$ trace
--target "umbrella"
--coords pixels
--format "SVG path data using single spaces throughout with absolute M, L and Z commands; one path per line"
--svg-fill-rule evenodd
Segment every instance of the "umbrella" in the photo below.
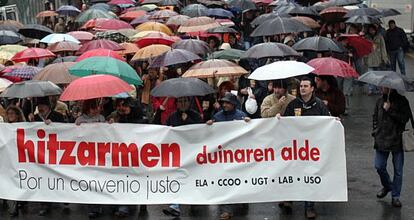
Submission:
M 119 29 L 115 32 L 118 32 L 127 37 L 130 38 L 136 34 L 139 33 L 137 30 L 133 29 Z
M 37 18 L 53 17 L 58 16 L 58 15 L 59 14 L 54 11 L 46 10 L 48 11 L 42 11 L 37 14 L 36 17 Z
M 257 80 L 269 80 L 284 79 L 301 75 L 305 75 L 311 73 L 314 69 L 314 68 L 304 63 L 295 61 L 278 61 L 258 68 L 247 78 Z
M 5 21 L 0 21 L 0 30 L 10 30 L 16 32 L 18 32 L 19 29 L 24 27 L 24 25 L 17 21 L 13 20 L 3 20 Z
M 52 44 L 58 42 L 62 42 L 64 41 L 71 42 L 75 43 L 80 44 L 80 41 L 79 41 L 71 35 L 67 34 L 55 33 L 57 34 L 50 34 L 41 39 L 40 42 L 48 44 Z
M 142 81 L 139 77 L 135 70 L 127 63 L 111 57 L 91 57 L 81 61 L 77 63 L 68 70 L 72 75 L 79 76 L 85 76 L 97 74 L 106 74 L 116 76 L 127 82 L 131 84 L 138 85 L 142 85 Z
M 12 31 L 8 30 L 0 30 L 0 45 L 11 44 L 15 44 L 21 41 L 22 41 L 22 39 L 19 34 L 16 33 Z
M 392 16 L 401 15 L 401 14 L 398 10 L 394 9 L 380 9 L 381 13 L 381 17 L 388 17 Z
M 119 45 L 125 49 L 123 50 L 117 51 L 118 54 L 122 56 L 124 55 L 135 54 L 139 49 L 139 48 L 136 44 L 132 43 L 122 43 Z
M 80 14 L 76 19 L 76 22 L 80 23 L 84 23 L 92 19 L 99 18 L 115 18 L 116 16 L 112 14 L 101 10 L 95 9 L 88 9 Z
M 361 0 L 329 0 L 329 1 L 321 3 L 319 4 L 325 7 L 338 6 L 343 6 L 354 5 L 363 3 L 363 1 Z
M 118 31 L 113 30 L 109 30 L 104 32 L 99 32 L 95 34 L 96 39 L 105 39 L 113 41 L 117 43 L 121 43 L 129 41 L 129 38 L 123 34 Z
M 109 2 L 109 0 L 89 0 L 89 3 L 94 5 L 99 4 L 103 4 Z
M 137 52 L 133 57 L 131 60 L 134 61 L 138 60 L 142 61 L 154 58 L 163 54 L 171 49 L 171 47 L 164 45 L 159 44 L 155 44 L 139 49 Z
M 160 4 L 158 3 L 162 0 L 143 0 L 141 3 L 141 5 L 156 4 L 154 5 Z
M 378 10 L 373 8 L 358 8 L 360 9 L 356 9 L 348 11 L 346 15 L 343 17 L 348 18 L 355 16 L 370 16 L 374 17 L 375 16 L 379 16 L 381 15 L 381 11 Z
M 234 17 L 233 13 L 227 10 L 219 8 L 212 8 L 208 9 L 208 16 L 213 17 L 229 18 L 233 18 Z
M 262 43 L 255 45 L 247 50 L 243 57 L 241 58 L 250 58 L 259 59 L 263 58 L 280 57 L 299 56 L 299 55 L 295 50 L 290 47 L 286 45 L 281 43 L 276 43 L 270 42 L 268 43 Z
M 189 51 L 181 49 L 171 49 L 165 53 L 155 58 L 151 64 L 150 67 L 162 67 L 174 65 L 179 64 L 188 63 L 192 62 L 196 60 L 201 60 L 201 58 L 197 55 Z
M 254 2 L 250 0 L 231 0 L 226 3 L 228 3 L 230 7 L 232 7 L 236 8 L 241 11 L 250 10 L 248 9 L 255 10 L 256 8 L 256 6 Z
M 239 32 L 234 29 L 229 27 L 223 26 L 218 26 L 214 28 L 212 28 L 207 30 L 208 33 L 222 33 L 220 34 L 229 33 L 237 33 Z
M 309 7 L 304 7 L 300 6 L 298 7 L 294 7 L 288 12 L 290 15 L 297 16 L 306 16 L 314 18 L 318 18 L 319 16 L 319 15 L 316 11 Z
M 258 4 L 263 4 L 267 5 L 273 2 L 273 0 L 252 0 L 255 4 L 260 5 Z
M 20 98 L 39 97 L 43 97 L 48 96 L 57 95 L 61 94 L 62 91 L 58 86 L 51 82 L 47 81 L 29 80 L 30 81 L 26 81 L 15 83 L 11 85 L 4 90 L 0 96 L 2 97 L 11 98 Z
M 124 49 L 119 45 L 119 44 L 113 41 L 104 39 L 98 39 L 100 40 L 96 40 L 90 41 L 86 43 L 78 50 L 78 54 L 81 54 L 93 49 L 97 49 L 99 48 L 113 50 L 115 51 Z
M 70 52 L 79 50 L 81 46 L 75 43 L 67 41 L 64 41 L 55 43 L 49 45 L 47 49 L 54 53 L 61 52 Z
M 118 17 L 123 20 L 130 21 L 135 20 L 133 19 L 141 17 L 147 14 L 147 12 L 143 10 L 139 10 L 135 11 L 128 11 Z
M 143 48 L 150 45 L 156 44 L 160 44 L 170 46 L 177 41 L 174 38 L 167 35 L 161 32 L 158 32 L 154 33 L 150 33 L 134 42 L 141 48 Z
M 317 29 L 321 27 L 319 23 L 313 19 L 309 17 L 299 16 L 291 18 L 299 21 L 308 27 L 312 29 Z
M 369 24 L 380 24 L 381 22 L 378 18 L 369 16 L 353 16 L 346 20 L 345 23 L 360 24 L 364 25 Z
M 17 62 L 26 62 L 30 60 L 31 59 L 37 59 L 51 57 L 55 57 L 55 54 L 54 54 L 50 51 L 46 49 L 36 48 L 29 48 L 15 54 L 11 59 L 12 61 Z
M 225 2 L 221 0 L 197 0 L 197 2 L 202 4 L 208 7 L 222 7 L 227 4 L 225 3 L 227 2 Z
M 358 57 L 362 57 L 371 53 L 373 49 L 373 43 L 370 41 L 358 35 L 354 34 L 343 34 L 339 36 L 338 40 L 341 41 L 342 39 L 346 39 L 347 44 L 351 47 L 355 49 L 355 52 Z
M 144 16 L 137 17 L 130 22 L 130 24 L 134 26 L 149 22 L 163 22 L 159 20 L 152 20 L 150 19 L 150 15 L 146 14 L 148 15 L 142 15 Z
M 108 4 L 117 5 L 135 5 L 135 1 L 129 0 L 112 0 L 108 2 Z
M 75 62 L 78 57 L 79 56 L 66 56 L 64 57 L 59 57 L 55 59 L 52 63 L 52 64 L 66 62 Z
M 280 18 L 275 18 L 271 20 L 266 21 L 260 25 L 254 30 L 250 36 L 254 37 L 265 36 L 271 36 L 279 34 L 296 33 L 307 31 L 311 31 L 312 30 L 299 21 L 289 18 L 282 18 L 278 17 Z
M 198 96 L 206 96 L 204 95 L 215 93 L 214 89 L 205 82 L 199 79 L 193 78 L 175 78 L 173 79 L 169 79 L 162 82 L 151 91 L 151 95 L 155 97 L 172 97 L 179 98 L 177 97 Z
M 69 74 L 69 68 L 73 66 L 76 62 L 60 62 L 62 63 L 58 63 L 50 64 L 48 65 L 39 72 L 33 78 L 33 80 L 37 80 L 48 81 L 52 82 L 56 84 L 68 84 L 74 80 L 78 78 L 78 77 Z
M 109 12 L 111 9 L 109 5 L 105 3 L 96 3 L 98 4 L 93 4 L 93 5 L 89 7 L 89 9 L 100 10 L 105 12 Z
M 180 26 L 186 21 L 189 19 L 190 19 L 190 17 L 185 15 L 177 15 L 172 17 L 171 17 L 167 20 L 166 25 L 176 26 Z
M 230 61 L 221 59 L 212 59 L 205 61 L 201 62 L 194 65 L 183 74 L 183 77 L 202 78 L 218 77 L 239 76 L 243 75 L 247 73 L 248 73 L 245 69 L 234 63 Z
M 6 88 L 12 84 L 14 83 L 10 81 L 9 80 L 4 78 L 0 78 L 0 93 L 4 91 Z
M 178 0 L 161 0 L 158 4 L 158 5 L 163 6 L 176 6 L 181 7 L 182 5 L 182 3 Z
M 193 39 L 189 39 L 187 40 L 182 40 L 177 42 L 172 45 L 172 48 L 177 49 L 184 49 L 199 55 L 204 55 L 210 52 L 211 51 L 209 46 L 206 42 L 199 40 Z
M 139 10 L 152 11 L 158 8 L 158 6 L 154 4 L 145 4 L 147 5 L 143 5 L 137 8 Z
M 159 19 L 167 19 L 174 16 L 178 15 L 178 13 L 174 11 L 168 10 L 159 10 L 154 12 L 150 15 L 150 19 L 156 20 Z
M 81 11 L 77 8 L 71 5 L 63 5 L 57 9 L 56 12 L 60 15 L 65 16 L 69 16 L 74 17 L 81 13 Z
M 27 47 L 19 45 L 2 45 L 4 46 L 0 46 L 0 59 L 9 60 L 11 60 L 12 57 L 19 52 L 20 52 L 24 50 L 28 48 Z
M 17 32 L 26 37 L 38 39 L 41 39 L 47 36 L 48 35 L 53 33 L 54 32 L 50 29 L 44 26 L 36 24 L 30 24 L 26 25 Z
M 184 15 L 191 17 L 195 17 L 208 16 L 208 8 L 203 5 L 199 4 L 190 4 L 181 10 L 181 14 Z
M 335 58 L 329 57 L 324 57 L 322 58 L 317 58 L 310 60 L 307 64 L 311 66 L 315 69 L 312 73 L 319 75 L 326 75 L 337 76 L 346 78 L 351 77 L 355 77 L 356 79 L 359 75 L 351 65 L 341 60 Z
M 172 31 L 165 25 L 161 23 L 155 22 L 147 22 L 140 25 L 135 28 L 136 30 L 141 32 L 142 31 L 157 31 L 162 32 L 168 35 L 173 35 Z
M 77 79 L 70 83 L 61 96 L 59 100 L 66 101 L 86 100 L 90 99 L 113 96 L 123 92 L 129 92 L 134 89 L 125 82 L 118 78 L 114 76 L 108 75 L 102 75 L 98 74 L 84 77 Z
M 343 20 L 344 16 L 348 13 L 348 10 L 342 7 L 330 7 L 321 11 L 320 14 L 321 18 L 325 20 L 326 21 L 339 21 Z
M 112 30 L 125 29 L 134 29 L 131 25 L 124 21 L 113 18 L 97 18 L 87 21 L 80 29 L 88 30 L 91 29 L 98 31 Z
M 96 49 L 90 50 L 84 53 L 76 59 L 76 62 L 78 62 L 91 57 L 95 57 L 99 56 L 104 57 L 111 57 L 118 60 L 125 61 L 125 59 L 116 52 L 108 49 L 104 49 L 98 48 L 100 49 Z
M 370 71 L 358 77 L 358 80 L 364 82 L 375 85 L 381 87 L 385 87 L 398 90 L 401 91 L 407 91 L 414 92 L 414 81 L 409 79 L 402 75 L 393 71 Z
M 268 14 L 263 14 L 255 18 L 251 23 L 252 26 L 256 26 L 261 24 L 268 20 L 275 19 L 273 18 L 286 17 L 292 17 L 288 14 L 272 13 L 266 13 Z
M 68 32 L 67 34 L 72 36 L 78 40 L 81 41 L 89 41 L 93 39 L 94 37 L 95 36 L 91 33 L 84 31 L 75 31 L 71 32 Z
M 188 19 L 187 21 L 183 22 L 183 24 L 178 28 L 178 32 L 186 33 L 187 32 L 196 32 L 205 31 L 208 29 L 218 27 L 221 25 L 213 19 L 209 17 L 196 17 L 194 18 Z
M 10 67 L 11 71 L 3 75 L 5 76 L 9 76 L 22 78 L 27 79 L 32 79 L 42 68 L 30 66 L 17 66 L 13 67 Z
M 345 52 L 344 50 L 338 43 L 331 39 L 326 37 L 322 37 L 316 36 L 318 37 L 313 37 L 305 38 L 299 41 L 293 45 L 293 49 L 297 50 L 298 51 L 307 51 L 326 52 L 330 52 L 328 51 L 341 53 Z
M 230 49 L 221 50 L 213 52 L 210 57 L 210 59 L 220 59 L 233 60 L 237 60 L 241 58 L 244 54 L 246 52 L 242 50 L 234 49 L 230 48 Z

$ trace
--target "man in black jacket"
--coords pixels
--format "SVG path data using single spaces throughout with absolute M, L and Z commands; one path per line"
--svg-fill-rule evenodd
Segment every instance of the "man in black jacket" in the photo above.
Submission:
M 375 160 L 375 167 L 380 177 L 381 183 L 383 187 L 377 194 L 377 198 L 383 198 L 390 192 L 392 192 L 392 205 L 395 207 L 401 207 L 402 205 L 399 199 L 402 186 L 403 167 L 404 159 L 404 153 L 402 143 L 402 134 L 409 119 L 411 114 L 411 111 L 408 100 L 403 96 L 399 94 L 394 90 L 383 88 L 383 97 L 379 98 L 376 104 L 373 116 L 373 132 L 372 134 L 375 140 L 374 147 L 376 151 Z M 390 153 L 393 155 L 394 177 L 392 182 L 387 171 L 387 162 Z
M 397 61 L 401 74 L 406 75 L 404 57 L 404 51 L 407 51 L 409 48 L 409 43 L 406 34 L 404 30 L 396 26 L 396 24 L 394 20 L 390 20 L 389 23 L 389 28 L 386 32 L 385 40 L 387 51 L 389 55 L 391 64 L 392 71 L 396 71 L 396 65 Z

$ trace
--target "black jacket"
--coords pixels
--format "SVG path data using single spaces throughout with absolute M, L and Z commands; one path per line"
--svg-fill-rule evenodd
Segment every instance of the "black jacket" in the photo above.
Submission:
M 196 112 L 192 110 L 190 110 L 183 112 L 182 112 L 178 110 L 174 112 L 167 118 L 166 125 L 175 127 L 176 126 L 187 125 L 192 124 L 203 123 L 203 122 L 199 114 Z M 183 113 L 187 114 L 187 117 L 185 121 L 182 120 L 182 115 Z
M 46 119 L 48 119 L 52 121 L 53 122 L 59 122 L 64 123 L 65 121 L 64 116 L 60 113 L 55 111 L 51 111 L 47 117 Z M 40 122 L 44 120 L 38 115 L 40 114 L 35 114 L 34 116 L 34 120 L 38 122 Z
M 391 104 L 389 110 L 385 111 L 383 107 L 384 103 L 387 99 L 387 96 L 385 95 L 377 100 L 373 116 L 373 130 L 372 134 L 375 140 L 374 148 L 381 151 L 402 151 L 402 134 L 409 119 L 411 114 L 411 109 L 410 109 L 408 100 L 403 96 L 402 96 L 395 91 L 392 91 L 389 99 Z
M 399 49 L 400 48 L 407 50 L 409 47 L 409 43 L 406 34 L 404 30 L 398 27 L 393 28 L 395 29 L 389 29 L 386 31 L 385 40 L 387 51 L 395 51 Z
M 318 98 L 313 95 L 311 99 L 306 103 L 299 97 L 289 103 L 284 114 L 284 116 L 295 116 L 295 109 L 300 109 L 301 113 L 301 116 L 330 116 L 330 114 L 327 108 L 323 102 Z

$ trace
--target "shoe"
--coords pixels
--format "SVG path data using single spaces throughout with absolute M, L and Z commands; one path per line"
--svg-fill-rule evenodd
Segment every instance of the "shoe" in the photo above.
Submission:
M 88 215 L 89 218 L 94 219 L 98 217 L 99 215 L 99 213 L 97 212 L 89 212 Z
M 163 212 L 165 215 L 177 217 L 180 216 L 180 211 L 172 208 L 170 207 L 163 209 Z
M 305 214 L 307 219 L 316 219 L 317 214 L 316 213 L 315 209 L 313 208 L 309 208 L 305 210 Z
M 228 212 L 224 212 L 220 214 L 220 218 L 218 219 L 223 220 L 228 220 L 232 218 L 232 214 Z
M 399 208 L 403 206 L 402 205 L 401 201 L 397 198 L 393 198 L 392 201 L 392 206 L 395 207 Z
M 388 196 L 387 195 L 391 190 L 384 188 L 383 188 L 377 193 L 376 197 L 377 195 L 377 198 L 381 198 L 379 199 L 386 197 L 384 196 Z
M 48 210 L 46 209 L 41 209 L 38 214 L 40 216 L 46 216 L 48 214 Z

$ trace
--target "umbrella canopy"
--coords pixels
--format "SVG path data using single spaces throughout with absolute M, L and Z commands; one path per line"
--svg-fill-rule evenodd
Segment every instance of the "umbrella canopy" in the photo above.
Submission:
M 80 41 L 79 41 L 74 37 L 68 34 L 65 34 L 57 33 L 55 34 L 50 34 L 40 40 L 40 42 L 48 44 L 52 44 L 54 43 L 66 41 L 67 42 L 72 42 L 78 44 L 80 44 Z
M 72 36 L 76 39 L 80 41 L 89 41 L 93 39 L 94 37 L 94 35 L 92 33 L 84 31 L 75 31 L 71 32 L 68 32 L 67 34 Z
M 364 82 L 378 86 L 383 87 L 394 89 L 401 91 L 407 91 L 414 92 L 414 81 L 409 79 L 402 75 L 393 71 L 370 71 L 358 77 L 358 80 Z
M 354 48 L 355 52 L 358 57 L 362 57 L 371 53 L 373 49 L 373 43 L 370 41 L 358 35 L 354 34 L 342 34 L 338 39 L 338 40 L 342 40 L 345 38 L 346 44 L 353 48 Z
M 69 62 L 75 62 L 78 57 L 79 56 L 67 56 L 63 57 L 59 57 L 55 59 L 52 63 L 52 64 L 56 63 Z
M 136 30 L 141 32 L 142 31 L 157 31 L 162 32 L 168 35 L 173 35 L 173 34 L 169 27 L 164 24 L 156 22 L 147 22 L 140 25 L 135 28 Z
M 344 6 L 360 4 L 364 2 L 361 0 L 330 0 L 322 3 L 321 1 L 320 5 L 324 7 L 340 6 Z
M 233 13 L 227 10 L 220 8 L 209 8 L 208 11 L 208 16 L 212 17 L 225 18 L 232 18 L 234 17 Z
M 154 20 L 150 19 L 150 15 L 146 14 L 148 15 L 144 15 L 139 17 L 134 18 L 130 23 L 131 25 L 136 26 L 144 23 L 151 22 L 163 22 L 160 20 Z
M 3 21 L 4 20 L 0 21 L 0 30 L 10 30 L 16 32 L 18 32 L 19 29 L 24 27 L 24 25 L 17 21 L 13 20 L 5 20 Z
M 288 14 L 273 13 L 275 12 L 271 13 L 263 14 L 255 18 L 251 23 L 252 26 L 256 26 L 261 24 L 268 20 L 271 20 L 275 18 L 284 17 L 288 17 L 286 18 L 292 17 Z
M 158 6 L 154 4 L 145 4 L 147 5 L 143 5 L 139 7 L 136 8 L 139 10 L 144 10 L 150 12 L 148 11 L 152 11 L 158 8 Z
M 321 27 L 319 23 L 313 19 L 309 17 L 299 16 L 291 18 L 299 21 L 308 27 L 312 29 L 317 29 Z
M 13 67 L 10 67 L 11 71 L 5 74 L 4 75 L 4 76 L 8 76 L 17 77 L 25 79 L 32 79 L 36 74 L 42 70 L 42 68 L 31 66 L 17 66 Z
M 181 49 L 171 49 L 165 53 L 155 58 L 151 64 L 150 67 L 162 67 L 191 62 L 197 60 L 201 60 L 201 57 L 189 51 Z
M 136 40 L 135 43 L 141 48 L 143 48 L 150 45 L 156 44 L 160 44 L 170 46 L 177 41 L 172 37 L 161 32 L 157 32 L 155 33 L 150 33 L 143 37 Z
M 319 75 L 326 75 L 337 76 L 346 78 L 353 77 L 357 78 L 359 75 L 351 65 L 341 60 L 330 57 L 324 57 L 322 58 L 317 58 L 310 60 L 307 64 L 314 68 L 315 69 L 312 73 Z
M 311 31 L 312 30 L 299 21 L 289 18 L 282 18 L 278 17 L 280 18 L 275 18 L 271 20 L 266 21 L 260 25 L 254 30 L 250 36 L 254 37 L 265 36 L 271 36 L 279 34 L 296 33 L 307 31 Z
M 118 17 L 121 19 L 127 21 L 131 21 L 135 19 L 136 18 L 142 17 L 143 16 L 147 14 L 147 12 L 143 10 L 138 10 L 134 11 L 128 11 Z
M 256 9 L 256 6 L 254 2 L 250 0 L 231 0 L 227 2 L 231 8 L 232 7 L 233 7 L 241 11 L 250 10 L 248 9 L 252 10 Z
M 33 77 L 33 80 L 49 81 L 54 83 L 57 84 L 68 84 L 74 80 L 78 78 L 78 77 L 69 74 L 69 68 L 73 66 L 76 62 L 63 62 L 59 63 L 51 64 L 48 65 L 44 68 L 37 74 Z
M 131 25 L 124 21 L 112 18 L 96 18 L 88 21 L 79 29 L 87 30 L 94 29 L 92 30 L 101 31 L 109 30 L 128 29 L 134 29 Z
M 154 12 L 150 15 L 150 19 L 156 20 L 159 19 L 167 19 L 174 16 L 178 15 L 178 13 L 174 11 L 168 10 L 159 10 Z
M 104 3 L 98 3 L 91 5 L 89 9 L 102 10 L 100 11 L 108 12 L 112 9 L 111 8 L 108 4 Z
M 158 5 L 163 6 L 176 6 L 181 7 L 182 5 L 182 3 L 178 0 L 161 0 L 158 4 Z
M 240 76 L 245 74 L 248 73 L 245 69 L 234 63 L 230 61 L 221 59 L 211 59 L 213 60 L 209 60 L 198 63 L 194 65 L 183 74 L 183 77 L 202 78 L 221 77 L 236 76 Z
M 203 81 L 199 79 L 195 78 L 176 78 L 172 79 L 169 79 L 162 82 L 151 91 L 151 95 L 155 97 L 172 97 L 179 98 L 177 97 L 198 96 L 204 96 L 208 94 L 211 94 L 215 92 L 213 88 Z
M 13 84 L 13 82 L 8 80 L 9 79 L 1 78 L 0 79 L 0 93 L 4 91 L 6 88 L 12 84 Z
M 207 32 L 208 33 L 222 33 L 220 34 L 229 33 L 237 33 L 239 32 L 234 29 L 229 27 L 223 26 L 219 26 L 217 27 L 208 29 Z
M 4 46 L 0 46 L 0 59 L 9 60 L 11 60 L 12 57 L 19 52 L 20 52 L 24 50 L 28 48 L 27 47 L 19 45 L 2 45 Z
M 161 0 L 143 0 L 141 3 L 141 5 L 147 5 L 152 4 L 150 5 L 154 4 L 157 5 Z
M 54 11 L 46 10 L 47 11 L 42 11 L 37 14 L 36 17 L 37 18 L 53 17 L 60 15 Z
M 118 31 L 114 30 L 110 30 L 103 32 L 99 32 L 95 34 L 96 39 L 105 39 L 113 41 L 117 43 L 121 43 L 129 41 L 129 38 L 123 34 Z M 134 29 L 129 29 L 132 30 Z
M 90 50 L 102 48 L 103 49 L 107 49 L 116 51 L 118 50 L 122 50 L 123 48 L 117 43 L 113 41 L 104 39 L 99 39 L 101 40 L 96 40 L 90 41 L 84 44 L 78 51 L 79 55 L 80 54 L 84 53 Z
M 41 39 L 47 36 L 48 35 L 53 33 L 54 32 L 50 29 L 42 25 L 34 24 L 30 24 L 26 25 L 17 32 L 26 37 L 38 39 Z
M 142 81 L 139 77 L 135 70 L 127 63 L 111 57 L 91 57 L 81 61 L 77 63 L 68 70 L 72 75 L 79 76 L 85 76 L 97 74 L 104 74 L 116 76 L 127 82 L 131 84 L 138 85 L 142 85 Z
M 209 17 L 196 17 L 194 18 L 188 19 L 187 21 L 183 22 L 183 24 L 178 28 L 178 32 L 186 33 L 187 32 L 196 32 L 205 31 L 208 29 L 218 27 L 221 25 L 213 19 Z
M 104 49 L 98 48 L 100 49 L 96 49 L 90 50 L 84 53 L 76 59 L 76 62 L 78 62 L 91 57 L 111 57 L 118 60 L 125 61 L 125 59 L 116 52 L 108 49 Z
M 172 17 L 171 17 L 167 20 L 166 25 L 175 26 L 180 26 L 186 21 L 189 19 L 190 19 L 190 17 L 185 15 L 177 15 Z
M 80 14 L 76 19 L 76 22 L 80 23 L 84 23 L 92 19 L 99 18 L 113 18 L 117 17 L 113 14 L 97 9 L 88 9 Z
M 320 14 L 321 18 L 325 20 L 326 21 L 339 21 L 343 20 L 344 16 L 348 13 L 348 10 L 342 7 L 330 7 L 321 11 Z
M 315 10 L 310 7 L 304 7 L 300 6 L 298 7 L 294 7 L 288 12 L 290 15 L 297 16 L 305 16 L 314 18 L 318 18 L 319 16 L 319 14 Z
M 15 83 L 11 85 L 4 90 L 0 96 L 2 97 L 11 98 L 18 98 L 39 97 L 43 97 L 48 96 L 57 95 L 61 94 L 62 91 L 58 86 L 51 82 L 47 81 L 29 80 L 30 81 L 26 81 Z
M 230 49 L 221 50 L 213 52 L 210 57 L 210 59 L 218 59 L 233 60 L 237 60 L 244 56 L 245 51 L 241 50 L 235 49 L 230 48 Z
M 15 54 L 11 59 L 12 61 L 17 62 L 26 62 L 30 60 L 31 59 L 37 59 L 51 57 L 55 57 L 55 54 L 54 54 L 50 51 L 46 49 L 38 48 L 28 48 L 24 50 Z
M 305 38 L 301 40 L 294 44 L 292 48 L 298 51 L 308 51 L 325 52 L 329 52 L 329 51 L 341 53 L 346 51 L 337 43 L 333 40 L 329 38 L 325 37 L 308 37 L 310 38 Z
M 280 57 L 299 56 L 299 55 L 295 50 L 290 47 L 286 45 L 281 43 L 276 43 L 270 42 L 268 43 L 263 43 L 255 45 L 247 50 L 243 57 L 241 58 L 251 58 L 258 59 L 265 58 Z
M 184 15 L 191 17 L 195 17 L 208 16 L 208 8 L 203 5 L 199 4 L 190 4 L 181 10 L 181 14 Z
M 152 45 L 139 49 L 135 55 L 133 56 L 132 61 L 136 61 L 138 60 L 142 61 L 154 58 L 163 54 L 171 49 L 171 47 L 164 45 L 159 44 L 155 44 L 153 45 Z
M 69 85 L 61 95 L 60 100 L 64 101 L 68 101 L 85 100 L 104 97 L 108 97 L 116 95 L 120 93 L 133 91 L 132 87 L 122 80 L 114 76 L 108 75 L 99 75 L 93 75 L 80 78 L 75 80 L 71 83 Z
M 355 16 L 373 16 L 371 17 L 377 16 L 381 16 L 382 12 L 374 8 L 358 8 L 360 9 L 356 9 L 348 11 L 346 15 L 343 17 L 348 18 Z
M 129 38 L 130 38 L 136 34 L 139 33 L 137 30 L 133 29 L 119 29 L 116 31 Z
M 60 15 L 65 16 L 69 16 L 74 17 L 80 14 L 82 12 L 79 9 L 71 5 L 63 5 L 57 9 L 56 12 Z
M 204 41 L 193 39 L 189 39 L 187 40 L 182 40 L 177 42 L 172 45 L 172 48 L 177 49 L 182 49 L 187 50 L 194 53 L 202 56 L 210 52 L 211 51 L 209 45 Z
M 395 9 L 388 8 L 384 9 L 380 9 L 381 15 L 379 16 L 375 16 L 378 17 L 387 17 L 401 15 L 401 14 L 402 13 Z
M 122 43 L 119 45 L 125 49 L 123 50 L 117 51 L 118 54 L 122 56 L 124 55 L 135 54 L 139 49 L 139 48 L 136 44 L 132 43 Z
M 378 18 L 369 16 L 353 16 L 346 20 L 345 23 L 358 24 L 364 25 L 371 24 L 380 24 L 381 22 Z
M 21 41 L 22 41 L 22 39 L 19 34 L 16 33 L 12 31 L 8 30 L 0 30 L 0 45 L 13 44 L 15 44 Z
M 129 0 L 112 0 L 108 2 L 108 4 L 117 5 L 134 5 L 135 3 L 135 1 Z
M 305 75 L 310 73 L 314 71 L 314 68 L 304 63 L 295 61 L 278 61 L 258 68 L 247 78 L 257 80 L 269 80 L 284 79 L 301 75 Z
M 79 50 L 81 46 L 79 44 L 67 41 L 64 41 L 55 43 L 49 45 L 47 49 L 54 53 L 61 52 L 71 52 Z

